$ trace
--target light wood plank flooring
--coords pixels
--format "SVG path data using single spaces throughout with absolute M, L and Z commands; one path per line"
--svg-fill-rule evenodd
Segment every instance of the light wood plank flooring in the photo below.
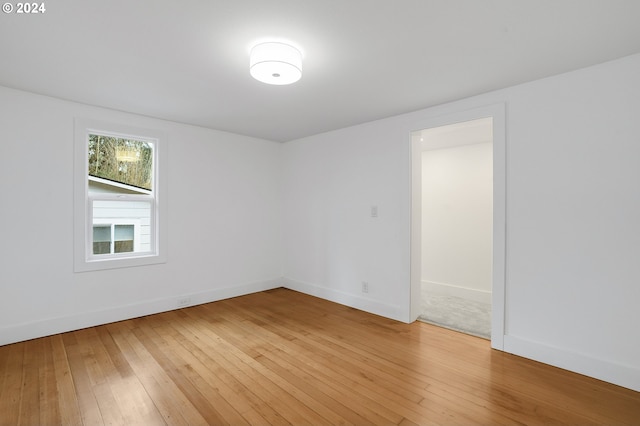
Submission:
M 640 393 L 490 349 L 489 341 L 419 322 L 407 325 L 285 289 L 275 290 L 0 347 L 0 425 L 80 425 L 120 424 L 124 425 L 285 424 L 428 425 L 432 424 L 493 425 L 537 424 L 607 425 L 640 424 Z

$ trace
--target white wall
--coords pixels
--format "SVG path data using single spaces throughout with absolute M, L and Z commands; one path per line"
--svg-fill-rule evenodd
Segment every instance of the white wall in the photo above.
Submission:
M 452 295 L 490 304 L 492 284 L 492 191 L 493 151 L 491 141 L 442 149 L 429 150 L 422 153 L 422 282 L 432 293 Z
M 425 128 L 424 123 L 437 117 L 504 101 L 507 111 L 507 205 L 505 350 L 640 390 L 640 346 L 638 340 L 640 285 L 640 192 L 637 187 L 640 180 L 640 54 L 620 60 L 421 111 L 289 142 L 284 147 L 284 203 L 285 233 L 284 272 L 290 286 L 375 313 L 409 321 L 411 165 L 410 131 Z M 371 204 L 379 205 L 380 217 L 374 220 L 367 215 Z M 372 291 L 363 295 L 359 282 L 369 280 Z
M 284 239 L 285 255 L 284 274 L 288 287 L 314 295 L 400 320 L 406 320 L 406 308 L 409 302 L 409 245 L 409 230 L 405 223 L 409 213 L 408 156 L 409 145 L 401 143 L 409 136 L 382 121 L 324 134 L 284 144 L 283 195 L 284 199 L 283 214 L 286 232 Z M 369 283 L 369 293 L 362 293 L 362 281 Z M 371 206 L 376 206 L 379 214 L 376 218 L 371 217 Z
M 0 87 L 0 192 L 1 198 L 0 223 L 2 239 L 0 258 L 0 344 L 175 308 L 179 299 L 188 296 L 194 304 L 280 286 L 281 266 L 281 144 L 226 133 L 87 106 Z M 163 131 L 169 144 L 168 173 L 169 255 L 167 264 L 94 272 L 73 273 L 73 169 L 74 117 L 94 119 Z

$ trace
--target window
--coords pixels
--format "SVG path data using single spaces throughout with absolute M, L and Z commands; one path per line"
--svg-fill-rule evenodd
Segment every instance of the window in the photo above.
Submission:
M 140 234 L 140 227 L 139 223 L 124 224 L 102 223 L 102 221 L 94 219 L 93 230 L 93 240 L 92 251 L 94 255 L 137 252 L 146 251 L 141 249 Z
M 161 175 L 164 147 L 161 135 L 156 131 L 132 128 L 77 119 L 75 141 L 75 271 L 83 271 L 160 263 L 166 261 L 164 214 L 165 206 L 161 203 L 164 187 Z

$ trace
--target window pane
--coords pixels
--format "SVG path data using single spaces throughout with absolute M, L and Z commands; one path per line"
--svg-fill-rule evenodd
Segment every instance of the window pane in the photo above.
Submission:
M 99 226 L 99 225 L 93 227 L 93 241 L 96 242 L 110 242 L 111 240 L 111 227 L 109 226 Z
M 148 190 L 153 190 L 153 143 L 139 140 L 119 138 L 105 135 L 90 134 L 88 142 L 88 175 L 108 180 L 136 188 L 142 188 Z M 114 192 L 119 192 L 120 188 L 114 187 Z
M 115 225 L 114 237 L 115 241 L 132 240 L 134 239 L 134 225 Z
M 130 252 L 134 251 L 134 225 L 115 225 L 114 236 L 114 253 Z
M 110 254 L 111 252 L 111 242 L 109 241 L 107 242 L 94 242 L 93 245 L 93 254 Z
M 114 253 L 133 252 L 134 250 L 134 241 L 132 240 L 122 240 L 120 241 L 115 241 L 114 244 Z
M 111 226 L 93 226 L 93 254 L 107 254 L 111 253 Z

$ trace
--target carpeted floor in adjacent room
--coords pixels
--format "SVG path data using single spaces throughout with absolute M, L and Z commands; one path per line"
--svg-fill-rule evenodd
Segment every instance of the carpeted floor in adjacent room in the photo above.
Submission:
M 421 313 L 419 320 L 458 331 L 484 338 L 490 339 L 491 333 L 491 304 L 483 303 L 464 299 L 459 297 L 429 294 L 423 291 L 421 303 Z

